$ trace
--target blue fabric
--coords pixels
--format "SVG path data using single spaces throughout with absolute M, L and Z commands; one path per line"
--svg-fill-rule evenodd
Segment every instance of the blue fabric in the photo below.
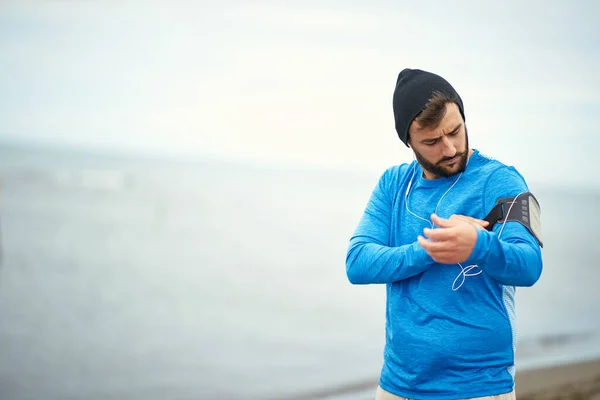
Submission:
M 454 291 L 453 283 L 461 271 L 460 265 L 437 264 L 417 242 L 417 238 L 429 224 L 408 212 L 406 208 L 406 190 L 414 174 L 407 203 L 411 212 L 427 220 L 434 211 L 442 218 L 449 218 L 453 213 L 483 219 L 494 206 L 498 198 L 513 196 L 529 190 L 524 179 L 515 169 L 483 155 L 475 149 L 469 160 L 466 170 L 457 182 L 459 175 L 431 180 L 424 179 L 419 163 L 403 164 L 386 170 L 375 187 L 362 217 L 350 241 L 346 261 L 347 277 L 354 284 L 386 284 L 386 343 L 379 385 L 389 392 L 412 399 L 454 399 L 487 396 L 510 392 L 514 386 L 514 353 L 516 336 L 514 322 L 514 294 L 516 286 L 532 286 L 539 278 L 542 271 L 541 248 L 526 228 L 517 222 L 507 222 L 498 238 L 502 224 L 496 224 L 493 231 L 479 230 L 476 245 L 470 257 L 462 266 L 477 265 L 482 274 L 467 277 L 461 287 Z

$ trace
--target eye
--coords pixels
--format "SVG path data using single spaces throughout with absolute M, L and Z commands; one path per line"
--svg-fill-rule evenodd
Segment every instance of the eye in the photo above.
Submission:
M 454 136 L 458 135 L 459 131 L 460 130 L 455 130 L 457 131 L 452 132 L 448 135 L 453 136 Z

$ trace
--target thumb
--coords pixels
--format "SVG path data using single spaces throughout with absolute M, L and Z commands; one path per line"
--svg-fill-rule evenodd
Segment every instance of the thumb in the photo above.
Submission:
M 431 219 L 433 223 L 441 228 L 449 228 L 455 226 L 456 226 L 456 222 L 454 222 L 450 220 L 442 218 L 438 216 L 435 213 L 431 215 Z

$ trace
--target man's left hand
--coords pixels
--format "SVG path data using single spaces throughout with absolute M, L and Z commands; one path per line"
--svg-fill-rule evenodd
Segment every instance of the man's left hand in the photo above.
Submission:
M 470 256 L 476 244 L 478 234 L 477 229 L 472 223 L 460 218 L 448 219 L 441 218 L 435 214 L 432 214 L 431 221 L 440 228 L 436 229 L 424 229 L 424 235 L 431 240 L 428 240 L 421 236 L 418 237 L 418 242 L 436 262 L 447 264 L 452 264 L 461 263 L 467 260 Z

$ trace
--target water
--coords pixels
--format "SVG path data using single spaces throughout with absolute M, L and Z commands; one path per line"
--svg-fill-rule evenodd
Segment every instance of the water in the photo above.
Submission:
M 379 174 L 273 168 L 214 162 L 175 162 L 163 159 L 136 159 L 35 149 L 0 147 L 2 262 L 0 274 L 0 388 L 3 400 L 48 399 L 237 399 L 304 398 L 369 399 L 381 367 L 384 330 L 384 288 L 380 286 L 352 286 L 346 281 L 344 261 L 348 240 Z M 600 273 L 596 265 L 600 250 L 593 230 L 599 225 L 595 212 L 600 193 L 586 190 L 569 191 L 537 186 L 535 192 L 542 205 L 545 240 L 543 277 L 534 288 L 517 289 L 518 359 L 520 369 L 600 356 L 599 292 L 596 288 Z

